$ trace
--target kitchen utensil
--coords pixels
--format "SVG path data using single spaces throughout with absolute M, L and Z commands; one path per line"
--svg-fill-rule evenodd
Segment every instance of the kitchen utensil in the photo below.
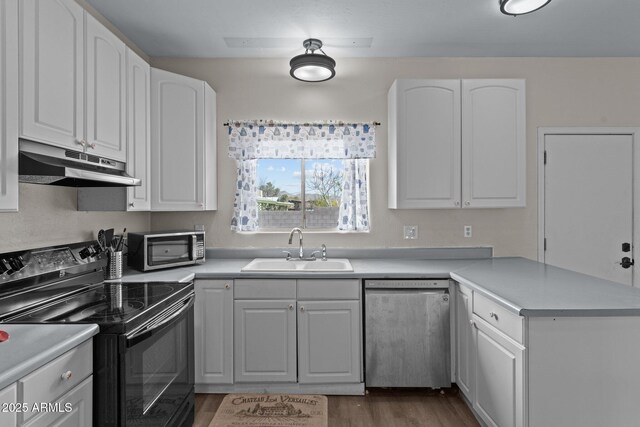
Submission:
M 105 247 L 113 249 L 113 243 L 114 229 L 113 228 L 105 230 Z
M 98 233 L 98 244 L 99 244 L 102 251 L 105 251 L 106 246 L 105 241 L 105 231 L 102 229 L 100 229 Z
M 126 232 L 126 227 L 125 227 L 121 236 L 120 237 L 120 238 L 116 245 L 115 250 L 117 251 L 121 251 L 124 238 L 124 236 Z

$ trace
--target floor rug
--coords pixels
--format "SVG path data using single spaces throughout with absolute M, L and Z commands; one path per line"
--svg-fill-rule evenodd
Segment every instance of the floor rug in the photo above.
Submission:
M 223 400 L 208 427 L 243 427 L 248 426 L 259 427 L 328 427 L 327 400 L 326 396 L 318 395 L 261 394 L 229 394 Z

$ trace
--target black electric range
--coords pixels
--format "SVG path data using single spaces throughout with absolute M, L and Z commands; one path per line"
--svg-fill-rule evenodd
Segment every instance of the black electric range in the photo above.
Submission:
M 94 426 L 191 426 L 194 416 L 193 319 L 194 283 L 177 283 L 149 282 L 145 283 L 103 282 L 105 257 L 91 241 L 75 244 L 0 255 L 0 323 L 93 323 L 99 326 L 99 334 L 94 337 Z

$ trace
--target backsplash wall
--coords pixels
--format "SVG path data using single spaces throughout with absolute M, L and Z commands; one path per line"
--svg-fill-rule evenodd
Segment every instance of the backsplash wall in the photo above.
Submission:
M 13 213 L 0 213 L 0 252 L 5 252 L 95 239 L 99 229 L 114 228 L 116 233 L 121 232 L 125 226 L 129 231 L 141 231 L 149 229 L 150 225 L 149 213 L 145 212 L 135 213 L 113 212 L 77 212 L 77 192 L 75 188 L 20 183 L 19 192 L 19 212 Z
M 212 59 L 152 58 L 152 66 L 208 81 L 217 93 L 218 185 L 218 211 L 206 213 L 151 213 L 152 229 L 191 227 L 195 224 L 204 224 L 208 233 L 207 247 L 286 247 L 288 233 L 234 233 L 229 229 L 234 193 L 235 162 L 227 156 L 227 133 L 222 124 L 228 119 L 266 119 L 304 121 L 338 119 L 358 121 L 382 121 L 377 130 L 377 158 L 370 163 L 372 232 L 355 234 L 305 232 L 305 246 L 311 248 L 326 242 L 328 247 L 382 247 L 493 246 L 496 256 L 524 256 L 535 260 L 537 252 L 537 127 L 550 126 L 639 126 L 640 119 L 640 58 L 337 58 L 336 78 L 327 82 L 313 84 L 296 81 L 288 75 L 288 59 Z M 387 209 L 387 91 L 395 78 L 526 78 L 527 102 L 527 207 L 507 209 L 396 210 Z M 403 240 L 402 225 L 419 225 L 419 239 Z M 463 238 L 463 225 L 473 225 L 473 238 Z

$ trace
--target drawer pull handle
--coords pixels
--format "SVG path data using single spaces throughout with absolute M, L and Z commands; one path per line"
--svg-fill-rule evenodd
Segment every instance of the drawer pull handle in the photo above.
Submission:
M 67 381 L 71 379 L 72 375 L 72 370 L 71 372 L 70 370 L 65 372 L 61 375 L 61 379 Z
M 493 312 L 490 312 L 489 315 L 497 321 L 498 320 L 498 316 L 497 313 Z

